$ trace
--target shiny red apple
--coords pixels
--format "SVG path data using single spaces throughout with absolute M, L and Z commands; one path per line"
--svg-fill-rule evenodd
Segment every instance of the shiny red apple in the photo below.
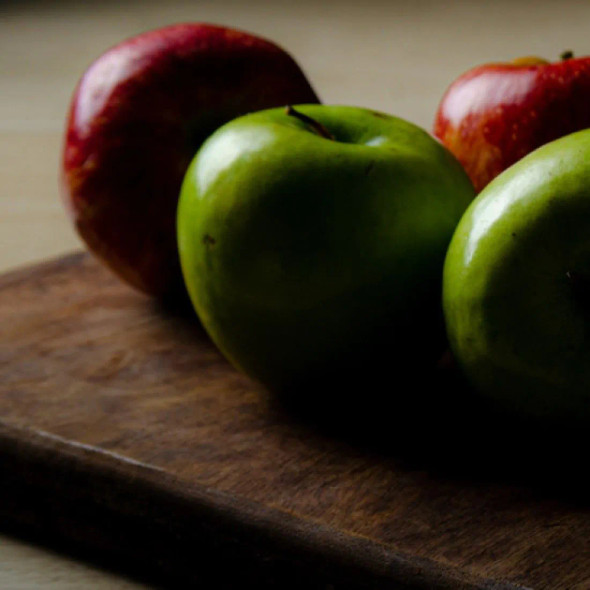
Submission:
M 508 63 L 494 63 L 482 65 L 467 72 L 454 81 L 443 97 L 436 114 L 433 132 L 463 165 L 478 191 L 505 169 L 541 145 L 575 131 L 590 127 L 590 57 L 573 58 L 570 52 L 565 52 L 560 61 L 552 63 L 536 57 L 520 58 Z
M 75 91 L 68 118 L 63 155 L 62 181 L 64 200 L 79 233 L 91 251 L 122 278 L 135 287 L 156 297 L 168 297 L 184 291 L 176 244 L 175 217 L 180 187 L 186 169 L 202 142 L 220 125 L 240 115 L 274 106 L 318 102 L 318 98 L 300 68 L 290 55 L 273 43 L 248 33 L 213 25 L 195 23 L 174 25 L 148 32 L 122 42 L 99 57 L 84 73 Z

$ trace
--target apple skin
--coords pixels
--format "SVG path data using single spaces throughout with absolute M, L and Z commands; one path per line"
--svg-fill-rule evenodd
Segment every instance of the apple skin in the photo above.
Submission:
M 480 398 L 503 412 L 529 420 L 569 424 L 590 418 L 590 209 L 590 129 L 554 141 L 529 154 L 496 178 L 479 194 L 464 215 L 452 239 L 445 262 L 443 289 L 443 304 L 449 341 L 456 360 L 467 381 Z
M 306 395 L 325 400 L 360 386 L 353 398 L 365 402 L 372 391 L 368 381 L 384 370 L 388 400 L 406 376 L 416 380 L 437 361 L 445 345 L 440 296 L 443 259 L 453 231 L 475 191 L 457 160 L 425 131 L 409 123 L 385 114 L 357 107 L 301 105 L 295 109 L 324 126 L 335 139 L 322 137 L 303 121 L 286 113 L 284 109 L 272 109 L 241 117 L 217 130 L 205 143 L 187 170 L 178 207 L 178 238 L 181 263 L 190 297 L 202 324 L 224 355 L 239 369 L 286 399 Z M 379 382 L 378 393 L 383 395 L 383 382 Z
M 173 297 L 184 290 L 176 246 L 175 217 L 179 191 L 186 168 L 204 139 L 223 123 L 248 112 L 295 102 L 318 102 L 317 96 L 293 58 L 275 44 L 247 33 L 209 24 L 189 23 L 169 26 L 142 34 L 122 42 L 99 57 L 85 72 L 74 93 L 68 119 L 63 153 L 62 182 L 64 201 L 78 232 L 91 251 L 122 278 L 138 289 L 156 297 Z
M 479 193 L 494 177 L 533 150 L 555 139 L 590 126 L 590 57 L 564 59 L 551 63 L 538 58 L 520 58 L 509 63 L 494 63 L 482 65 L 467 72 L 454 81 L 442 98 L 435 117 L 433 132 L 455 155 L 464 166 Z

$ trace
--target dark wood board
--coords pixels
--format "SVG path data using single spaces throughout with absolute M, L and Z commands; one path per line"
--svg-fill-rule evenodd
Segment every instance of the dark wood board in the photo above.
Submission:
M 189 587 L 209 582 L 220 588 L 234 588 L 253 583 L 259 588 L 335 588 L 452 589 L 498 588 L 571 589 L 590 588 L 590 508 L 581 474 L 587 463 L 584 443 L 528 444 L 516 450 L 501 426 L 481 428 L 489 445 L 466 433 L 453 437 L 462 444 L 446 447 L 441 433 L 411 428 L 388 449 L 339 435 L 290 412 L 250 380 L 238 373 L 222 358 L 192 316 L 164 309 L 119 282 L 87 255 L 81 253 L 4 275 L 0 280 L 0 528 L 36 536 L 72 551 L 82 549 L 168 586 Z M 463 448 L 462 461 L 443 460 Z M 410 453 L 416 439 L 425 453 Z

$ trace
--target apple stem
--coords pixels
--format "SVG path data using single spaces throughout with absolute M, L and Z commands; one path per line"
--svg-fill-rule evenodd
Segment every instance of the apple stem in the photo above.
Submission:
M 303 122 L 308 125 L 320 136 L 330 140 L 335 140 L 334 136 L 330 133 L 326 127 L 317 121 L 306 115 L 297 110 L 290 105 L 287 105 L 285 109 L 286 114 L 297 118 Z
M 574 57 L 574 55 L 573 51 L 569 50 L 565 50 L 567 51 L 562 52 L 560 56 L 561 60 L 566 61 L 564 60 L 570 59 Z

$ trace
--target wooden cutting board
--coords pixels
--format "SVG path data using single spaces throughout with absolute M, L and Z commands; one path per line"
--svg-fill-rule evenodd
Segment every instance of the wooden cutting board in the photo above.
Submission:
M 118 281 L 86 254 L 76 254 L 0 277 L 0 526 L 126 569 L 167 586 L 187 587 L 206 583 L 218 588 L 330 588 L 455 589 L 495 588 L 590 589 L 590 509 L 584 475 L 587 468 L 587 442 L 551 432 L 515 435 L 504 423 L 467 418 L 438 420 L 439 428 L 426 421 L 392 429 L 389 444 L 376 444 L 357 432 L 353 437 L 287 408 L 229 366 L 212 345 L 192 315 L 163 309 Z M 440 384 L 429 393 L 439 399 L 449 394 Z M 399 395 L 412 384 L 396 384 L 391 387 Z

